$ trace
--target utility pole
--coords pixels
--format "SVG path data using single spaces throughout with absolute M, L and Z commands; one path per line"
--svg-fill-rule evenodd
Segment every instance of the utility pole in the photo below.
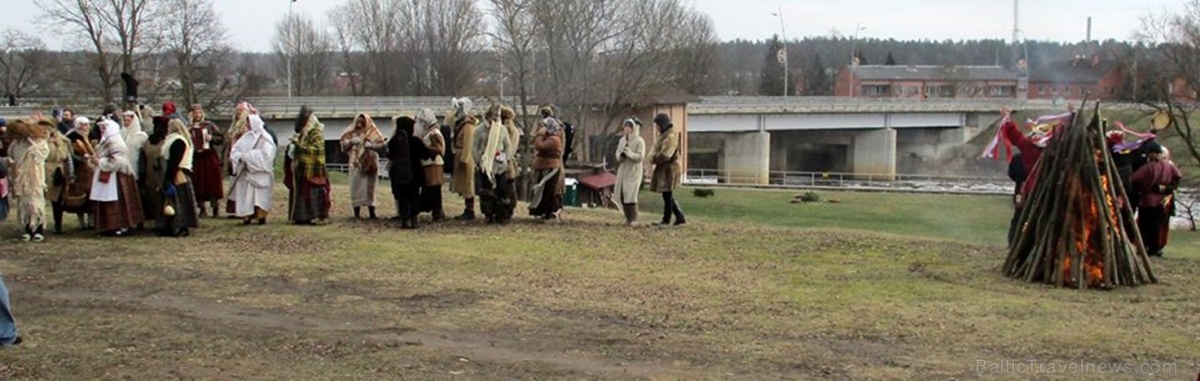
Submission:
M 287 44 L 288 50 L 287 55 L 287 97 L 292 99 L 292 88 L 293 84 L 292 75 L 292 65 L 293 55 L 295 48 L 295 40 L 296 40 L 292 14 L 293 5 L 296 0 L 289 0 L 288 19 L 287 25 L 288 33 L 286 37 L 288 40 Z
M 790 80 L 789 65 L 788 50 L 787 46 L 788 42 L 786 32 L 783 13 L 781 7 L 778 9 L 778 13 L 772 13 L 780 19 L 783 49 L 777 53 L 777 58 L 783 65 L 784 72 L 783 95 L 786 98 L 789 94 L 789 84 Z
M 860 25 L 862 24 L 856 24 L 855 32 L 853 39 L 851 57 L 849 70 L 851 70 L 850 74 L 850 78 L 848 81 L 848 85 L 849 95 L 851 98 L 855 97 L 854 86 L 853 73 L 852 71 L 854 67 L 858 66 L 857 50 L 858 36 L 859 32 L 867 28 Z

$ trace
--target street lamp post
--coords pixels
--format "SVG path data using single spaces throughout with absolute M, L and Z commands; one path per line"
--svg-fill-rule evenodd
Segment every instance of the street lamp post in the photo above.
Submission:
M 288 40 L 287 45 L 288 49 L 287 56 L 287 97 L 292 98 L 292 88 L 293 84 L 292 75 L 292 64 L 293 54 L 295 47 L 295 32 L 293 23 L 292 10 L 295 0 L 289 0 L 288 19 L 287 25 L 288 33 L 286 37 Z
M 778 8 L 778 13 L 772 13 L 773 16 L 777 16 L 780 20 L 782 38 L 783 48 L 779 55 L 778 59 L 783 63 L 784 71 L 783 96 L 787 97 L 789 94 L 790 75 L 789 70 L 789 61 L 787 45 L 788 44 L 783 13 L 781 8 Z
M 857 66 L 857 50 L 858 36 L 859 32 L 867 28 L 860 25 L 862 24 L 856 24 L 856 28 L 853 37 L 850 65 L 851 69 Z M 855 97 L 853 77 L 849 77 L 848 83 L 849 97 Z

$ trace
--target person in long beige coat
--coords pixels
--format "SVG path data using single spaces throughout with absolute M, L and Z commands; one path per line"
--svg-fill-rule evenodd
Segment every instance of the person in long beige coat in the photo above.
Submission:
M 450 190 L 464 198 L 465 206 L 463 214 L 457 217 L 458 220 L 467 221 L 475 220 L 475 199 L 476 193 L 474 177 L 475 173 L 475 156 L 472 151 L 472 145 L 474 141 L 474 132 L 479 122 L 471 113 L 474 103 L 468 98 L 454 98 L 452 102 L 456 120 L 453 128 L 452 145 L 454 162 Z
M 682 173 L 680 134 L 672 122 L 669 116 L 665 114 L 658 114 L 653 121 L 660 131 L 652 158 L 654 170 L 651 182 L 651 190 L 662 194 L 664 209 L 663 219 L 657 225 L 671 225 L 671 216 L 675 217 L 674 225 L 681 225 L 686 224 L 686 219 L 677 201 L 673 196 L 673 191 L 681 185 Z
M 618 162 L 617 171 L 617 180 L 614 186 L 614 194 L 621 206 L 625 216 L 627 225 L 632 225 L 636 222 L 638 215 L 638 203 L 640 187 L 644 179 L 643 164 L 645 152 L 645 141 L 640 135 L 641 122 L 634 119 L 626 119 L 623 124 L 623 131 L 624 135 L 619 142 L 616 152 L 616 157 Z

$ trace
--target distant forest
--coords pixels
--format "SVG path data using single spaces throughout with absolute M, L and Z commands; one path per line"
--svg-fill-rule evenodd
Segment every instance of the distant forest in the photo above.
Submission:
M 818 37 L 789 41 L 788 51 L 791 86 L 788 94 L 804 96 L 831 96 L 834 75 L 852 59 L 852 51 L 856 50 L 861 64 L 928 65 L 997 65 L 1012 69 L 1014 65 L 1012 46 L 1003 40 L 939 41 L 900 41 L 892 39 L 854 39 L 842 37 Z M 716 43 L 714 56 L 689 90 L 697 95 L 783 95 L 782 67 L 776 55 L 782 44 L 776 39 L 758 41 L 738 40 Z M 1162 72 L 1154 68 L 1162 64 L 1155 51 L 1142 45 L 1121 41 L 1109 40 L 1091 43 L 1027 42 L 1019 54 L 1027 56 L 1030 69 L 1035 70 L 1044 63 L 1095 54 L 1106 60 L 1115 60 L 1126 68 L 1126 75 L 1139 77 L 1137 81 L 1129 80 L 1120 97 L 1126 100 L 1152 99 L 1158 83 L 1165 83 L 1165 78 L 1154 78 Z M 202 77 L 219 78 L 225 73 L 235 72 L 244 89 L 243 96 L 264 96 L 283 95 L 286 90 L 286 71 L 284 61 L 278 53 L 244 53 L 237 53 L 224 62 L 228 66 L 208 68 Z M 22 96 L 39 98 L 72 97 L 91 90 L 79 86 L 79 67 L 69 64 L 52 64 L 73 62 L 72 56 L 84 53 L 55 52 L 43 57 L 49 65 L 42 65 Z M 352 89 L 337 84 L 345 74 L 338 65 L 330 64 L 325 67 L 327 81 L 315 95 L 353 95 Z M 477 67 L 475 71 L 480 79 L 471 91 L 475 95 L 487 96 L 500 93 L 493 69 Z M 495 57 L 493 52 L 482 52 L 471 62 L 486 62 Z M 414 95 L 405 93 L 379 94 L 367 92 L 365 96 Z M 156 67 L 168 60 L 152 59 Z M 147 95 L 155 93 L 155 88 L 145 88 Z M 1140 89 L 1132 89 L 1133 83 L 1140 83 Z

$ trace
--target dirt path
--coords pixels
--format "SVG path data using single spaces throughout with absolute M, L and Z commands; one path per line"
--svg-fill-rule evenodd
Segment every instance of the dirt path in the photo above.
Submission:
M 48 291 L 30 290 L 23 293 L 22 298 L 42 301 L 61 306 L 79 305 L 95 307 L 103 306 L 143 313 L 161 313 L 200 321 L 215 325 L 238 327 L 244 329 L 303 335 L 307 333 L 334 333 L 346 335 L 346 340 L 360 340 L 383 345 L 419 346 L 447 352 L 463 362 L 490 363 L 499 365 L 527 363 L 536 363 L 559 371 L 593 377 L 621 379 L 637 378 L 650 379 L 670 378 L 701 379 L 712 375 L 651 362 L 619 362 L 585 353 L 575 352 L 571 353 L 532 349 L 527 340 L 432 330 L 420 327 L 378 325 L 361 321 L 343 321 L 239 306 L 232 303 L 215 301 L 158 291 L 142 295 L 130 292 L 100 292 L 65 290 Z M 540 347 L 562 347 L 541 342 Z

